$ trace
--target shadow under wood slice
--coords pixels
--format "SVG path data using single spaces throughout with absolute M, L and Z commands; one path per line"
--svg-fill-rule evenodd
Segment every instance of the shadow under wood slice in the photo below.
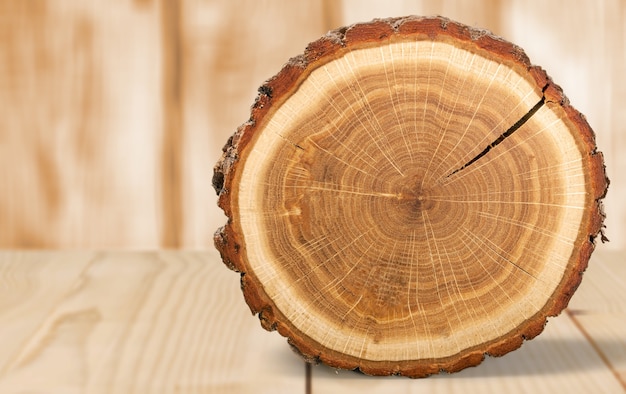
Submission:
M 531 65 L 523 50 L 498 37 L 443 18 L 406 17 L 358 24 L 333 31 L 310 45 L 260 88 L 249 119 L 230 139 L 215 169 L 214 182 L 221 206 L 230 220 L 216 235 L 215 243 L 228 267 L 241 273 L 245 300 L 267 330 L 278 330 L 306 360 L 375 375 L 426 376 L 443 371 L 452 372 L 481 363 L 485 355 L 501 356 L 542 332 L 547 317 L 561 313 L 581 280 L 604 219 L 601 203 L 608 185 L 601 154 L 597 152 L 593 131 L 542 69 Z

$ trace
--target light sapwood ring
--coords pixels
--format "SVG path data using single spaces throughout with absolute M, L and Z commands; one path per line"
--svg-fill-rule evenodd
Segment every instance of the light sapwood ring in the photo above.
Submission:
M 601 201 L 608 187 L 602 154 L 597 151 L 593 130 L 541 68 L 532 65 L 522 49 L 492 34 L 442 18 L 409 17 L 374 21 L 332 31 L 307 47 L 303 55 L 294 58 L 260 88 L 249 119 L 231 136 L 215 169 L 213 183 L 229 222 L 215 234 L 215 243 L 226 265 L 239 273 L 246 302 L 267 330 L 278 330 L 306 360 L 375 375 L 399 374 L 418 378 L 443 371 L 452 372 L 481 363 L 485 355 L 501 356 L 542 332 L 548 318 L 562 312 L 582 278 L 604 218 Z

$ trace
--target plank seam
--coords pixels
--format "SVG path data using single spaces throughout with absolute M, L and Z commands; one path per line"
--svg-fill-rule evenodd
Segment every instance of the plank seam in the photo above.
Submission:
M 618 381 L 624 390 L 626 391 L 626 383 L 619 373 L 612 364 L 609 359 L 605 354 L 597 343 L 593 338 L 576 317 L 574 313 L 568 308 L 566 308 L 565 312 L 572 321 L 577 329 L 582 333 L 585 338 L 590 344 L 596 353 Z

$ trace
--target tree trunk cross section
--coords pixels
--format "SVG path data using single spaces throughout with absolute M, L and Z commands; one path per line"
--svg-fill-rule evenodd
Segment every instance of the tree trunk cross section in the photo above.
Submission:
M 608 187 L 602 154 L 596 149 L 593 131 L 542 69 L 532 65 L 522 49 L 491 34 L 441 18 L 409 17 L 374 21 L 332 31 L 310 45 L 260 88 L 249 118 L 229 140 L 215 169 L 213 182 L 229 222 L 215 234 L 215 243 L 226 265 L 241 274 L 242 290 L 249 306 L 267 330 L 278 330 L 306 360 L 376 375 L 425 376 L 442 371 L 452 372 L 481 363 L 486 354 L 497 356 L 510 352 L 542 331 L 547 318 L 561 313 L 580 282 L 604 219 L 601 201 Z

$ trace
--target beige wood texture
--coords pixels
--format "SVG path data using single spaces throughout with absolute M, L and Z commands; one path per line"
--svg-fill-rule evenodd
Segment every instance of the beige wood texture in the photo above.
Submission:
M 304 362 L 289 349 L 283 338 L 262 330 L 241 299 L 238 278 L 223 267 L 216 253 L 84 252 L 51 253 L 37 252 L 2 252 L 0 259 L 0 393 L 28 392 L 91 393 L 296 393 L 304 391 Z
M 185 49 L 183 57 L 183 117 L 185 136 L 183 157 L 184 174 L 182 182 L 184 212 L 183 217 L 182 245 L 188 247 L 204 247 L 212 245 L 212 233 L 227 220 L 217 207 L 215 193 L 211 185 L 212 169 L 221 154 L 221 149 L 237 127 L 248 119 L 250 107 L 262 82 L 274 75 L 290 57 L 301 53 L 306 45 L 333 27 L 332 22 L 325 14 L 337 8 L 330 1 L 328 5 L 321 1 L 296 2 L 292 1 L 206 1 L 193 0 L 184 2 L 181 11 L 185 19 L 181 26 Z
M 603 355 L 606 362 L 613 366 L 614 372 L 622 382 L 626 382 L 626 342 L 619 339 L 624 337 L 626 330 L 626 257 L 617 251 L 597 253 L 588 269 L 584 280 L 572 301 L 569 308 L 570 316 L 585 334 L 596 349 Z
M 608 247 L 618 249 L 626 245 L 626 154 L 626 111 L 620 110 L 626 102 L 625 1 L 617 0 L 577 2 L 574 6 L 567 0 L 415 1 L 286 1 L 152 0 L 76 1 L 0 0 L 0 247 L 36 248 L 41 247 L 210 247 L 213 230 L 225 222 L 210 184 L 211 170 L 227 137 L 246 119 L 257 88 L 290 57 L 301 53 L 306 44 L 334 27 L 378 17 L 441 14 L 472 26 L 488 28 L 523 47 L 534 62 L 543 66 L 563 88 L 575 107 L 587 116 L 598 137 L 598 145 L 605 153 L 611 187 L 606 203 Z
M 303 393 L 307 384 L 304 365 L 278 334 L 265 332 L 241 300 L 238 277 L 225 269 L 215 252 L 0 252 L 0 392 L 71 393 Z M 623 329 L 626 317 L 624 270 L 625 253 L 599 250 L 594 254 L 587 273 L 566 314 L 550 320 L 543 334 L 502 358 L 489 358 L 481 365 L 453 375 L 442 375 L 420 380 L 401 378 L 373 378 L 347 371 L 338 371 L 322 366 L 313 366 L 309 385 L 312 393 L 383 393 L 396 392 L 419 393 L 527 393 L 618 393 L 626 391 L 626 333 Z
M 161 111 L 163 105 L 160 83 L 162 79 L 159 17 L 155 7 L 122 1 L 104 3 L 75 1 L 4 1 L 0 1 L 0 181 L 0 246 L 7 247 L 131 246 L 138 247 L 156 246 L 159 238 L 162 182 L 158 165 L 162 140 Z

